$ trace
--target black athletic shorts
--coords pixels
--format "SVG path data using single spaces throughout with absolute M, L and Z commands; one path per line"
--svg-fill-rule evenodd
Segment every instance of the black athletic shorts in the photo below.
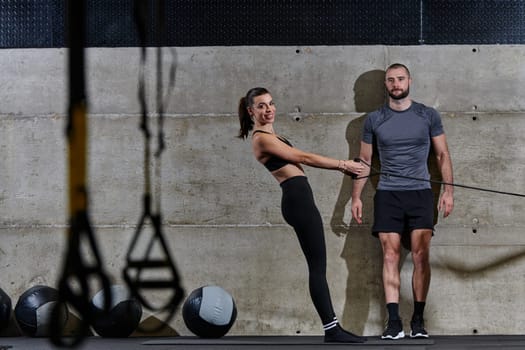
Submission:
M 423 190 L 397 191 L 378 190 L 375 194 L 374 199 L 374 224 L 372 228 L 373 235 L 377 237 L 379 232 L 395 232 L 401 234 L 411 232 L 416 229 L 434 229 L 434 197 L 433 192 L 429 189 Z

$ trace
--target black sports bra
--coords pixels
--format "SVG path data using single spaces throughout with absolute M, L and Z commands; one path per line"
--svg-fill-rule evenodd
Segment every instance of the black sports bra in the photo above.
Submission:
M 279 169 L 290 163 L 288 161 L 276 156 L 271 156 L 264 164 L 265 167 L 271 172 Z M 286 138 L 276 135 L 277 138 L 284 143 L 292 147 L 294 147 L 292 145 Z M 258 132 L 264 133 L 267 134 L 272 134 L 272 133 L 261 130 L 256 130 L 254 131 L 253 131 L 252 135 Z

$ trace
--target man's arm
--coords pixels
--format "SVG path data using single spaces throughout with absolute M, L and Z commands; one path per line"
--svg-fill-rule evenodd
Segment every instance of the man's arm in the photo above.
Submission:
M 352 196 L 352 203 L 351 207 L 352 211 L 352 215 L 354 219 L 358 224 L 362 224 L 362 203 L 360 198 L 363 189 L 365 185 L 368 178 L 367 177 L 370 173 L 371 169 L 366 165 L 364 170 L 359 177 L 364 177 L 366 178 L 358 179 L 353 181 Z M 361 141 L 361 145 L 360 149 L 359 158 L 371 165 L 373 148 L 372 145 Z
M 445 134 L 440 135 L 432 138 L 432 142 L 436 156 L 439 169 L 440 170 L 443 182 L 453 184 L 453 174 L 452 163 L 448 148 Z M 453 185 L 444 185 L 439 204 L 438 209 L 443 212 L 443 217 L 447 217 L 452 212 L 454 204 L 453 194 L 454 190 Z

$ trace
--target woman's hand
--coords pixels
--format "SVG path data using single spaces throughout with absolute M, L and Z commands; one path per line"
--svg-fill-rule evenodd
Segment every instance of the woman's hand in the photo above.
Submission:
M 342 166 L 344 170 L 345 173 L 348 172 L 352 173 L 356 175 L 360 175 L 365 169 L 364 165 L 360 162 L 358 162 L 351 160 L 346 160 L 342 161 Z

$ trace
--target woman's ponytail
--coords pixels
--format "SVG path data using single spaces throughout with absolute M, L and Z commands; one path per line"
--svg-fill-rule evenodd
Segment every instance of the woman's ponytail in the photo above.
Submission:
M 250 115 L 247 110 L 248 106 L 246 99 L 246 97 L 242 97 L 239 102 L 238 113 L 240 125 L 240 128 L 239 133 L 237 137 L 244 139 L 248 136 L 250 130 L 252 130 L 254 122 L 252 120 Z

